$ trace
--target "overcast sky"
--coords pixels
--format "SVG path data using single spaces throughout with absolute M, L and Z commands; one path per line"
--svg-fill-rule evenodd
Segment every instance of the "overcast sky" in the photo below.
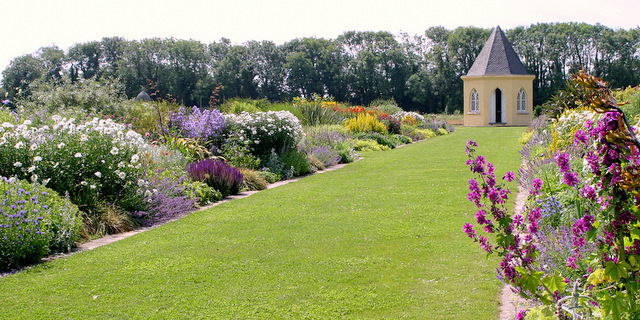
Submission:
M 103 37 L 120 36 L 128 40 L 136 40 L 155 37 L 199 40 L 204 43 L 210 43 L 223 37 L 239 44 L 251 40 L 270 40 L 280 44 L 293 39 L 305 37 L 334 38 L 346 31 L 388 31 L 394 34 L 405 32 L 411 35 L 423 34 L 426 29 L 433 26 L 443 26 L 451 30 L 462 25 L 489 28 L 499 25 L 505 30 L 540 22 L 585 22 L 591 24 L 599 23 L 612 28 L 630 29 L 640 26 L 640 0 L 399 0 L 209 0 L 102 0 L 4 0 L 0 8 L 1 15 L 0 24 L 2 30 L 0 56 L 0 70 L 4 70 L 13 58 L 35 52 L 41 47 L 56 45 L 65 51 L 73 44 L 103 39 Z

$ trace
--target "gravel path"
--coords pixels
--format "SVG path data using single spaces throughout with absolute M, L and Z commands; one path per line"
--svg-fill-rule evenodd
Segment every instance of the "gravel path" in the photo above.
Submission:
M 513 292 L 513 287 L 509 285 L 505 285 L 500 296 L 500 315 L 499 320 L 511 320 L 515 319 L 519 310 L 525 308 L 529 303 L 528 301 Z M 524 205 L 528 197 L 528 191 L 518 186 L 519 191 L 516 196 L 514 214 L 523 214 Z

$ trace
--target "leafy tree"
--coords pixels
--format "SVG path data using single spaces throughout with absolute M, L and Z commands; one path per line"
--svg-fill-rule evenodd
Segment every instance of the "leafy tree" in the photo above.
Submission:
M 342 100 L 345 96 L 341 87 L 341 72 L 344 66 L 344 61 L 341 50 L 337 42 L 333 40 L 310 38 L 291 40 L 289 43 L 285 44 L 285 50 L 287 54 L 285 67 L 288 71 L 287 84 L 293 95 L 301 95 L 309 97 L 315 94 L 322 96 L 328 95 Z
M 50 47 L 44 47 L 39 49 L 37 53 L 38 58 L 42 61 L 43 71 L 43 80 L 46 81 L 58 82 L 62 81 L 63 77 L 63 69 L 67 59 L 64 51 L 55 46 Z
M 81 75 L 85 79 L 96 78 L 97 80 L 100 76 L 100 62 L 102 54 L 102 50 L 100 42 L 94 41 L 92 42 L 77 44 L 70 48 L 68 53 L 71 63 L 70 77 L 73 82 Z
M 12 60 L 7 68 L 2 72 L 3 78 L 3 86 L 7 93 L 8 98 L 12 100 L 16 98 L 19 94 L 28 95 L 29 84 L 34 81 L 41 78 L 44 72 L 44 66 L 41 60 L 36 57 L 32 54 L 28 54 L 16 58 Z

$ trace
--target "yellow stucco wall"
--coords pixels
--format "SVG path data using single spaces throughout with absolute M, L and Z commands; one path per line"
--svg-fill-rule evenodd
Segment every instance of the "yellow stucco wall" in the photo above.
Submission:
M 498 88 L 502 91 L 504 99 L 505 111 L 502 115 L 502 123 L 496 125 L 523 126 L 528 126 L 533 118 L 533 79 L 536 77 L 532 75 L 505 75 L 501 76 L 465 76 L 461 77 L 464 83 L 464 126 L 486 126 L 493 125 L 491 122 L 491 97 L 493 92 Z M 527 103 L 526 112 L 517 112 L 517 99 L 520 89 L 524 89 L 527 97 Z M 470 113 L 470 101 L 471 93 L 474 88 L 478 91 L 479 105 L 479 113 Z

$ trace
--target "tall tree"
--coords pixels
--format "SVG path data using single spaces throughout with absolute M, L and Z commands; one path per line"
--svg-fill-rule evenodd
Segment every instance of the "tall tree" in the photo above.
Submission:
M 21 94 L 25 95 L 29 95 L 29 85 L 33 82 L 41 78 L 44 73 L 44 65 L 41 60 L 31 54 L 27 54 L 16 58 L 12 60 L 7 68 L 2 72 L 3 78 L 3 86 L 7 93 L 9 99 L 13 100 Z
M 92 42 L 77 44 L 71 47 L 68 54 L 71 64 L 71 71 L 72 81 L 76 81 L 76 76 L 82 75 L 84 79 L 94 78 L 99 79 L 100 75 L 100 62 L 102 55 L 102 49 L 100 42 L 94 41 Z

